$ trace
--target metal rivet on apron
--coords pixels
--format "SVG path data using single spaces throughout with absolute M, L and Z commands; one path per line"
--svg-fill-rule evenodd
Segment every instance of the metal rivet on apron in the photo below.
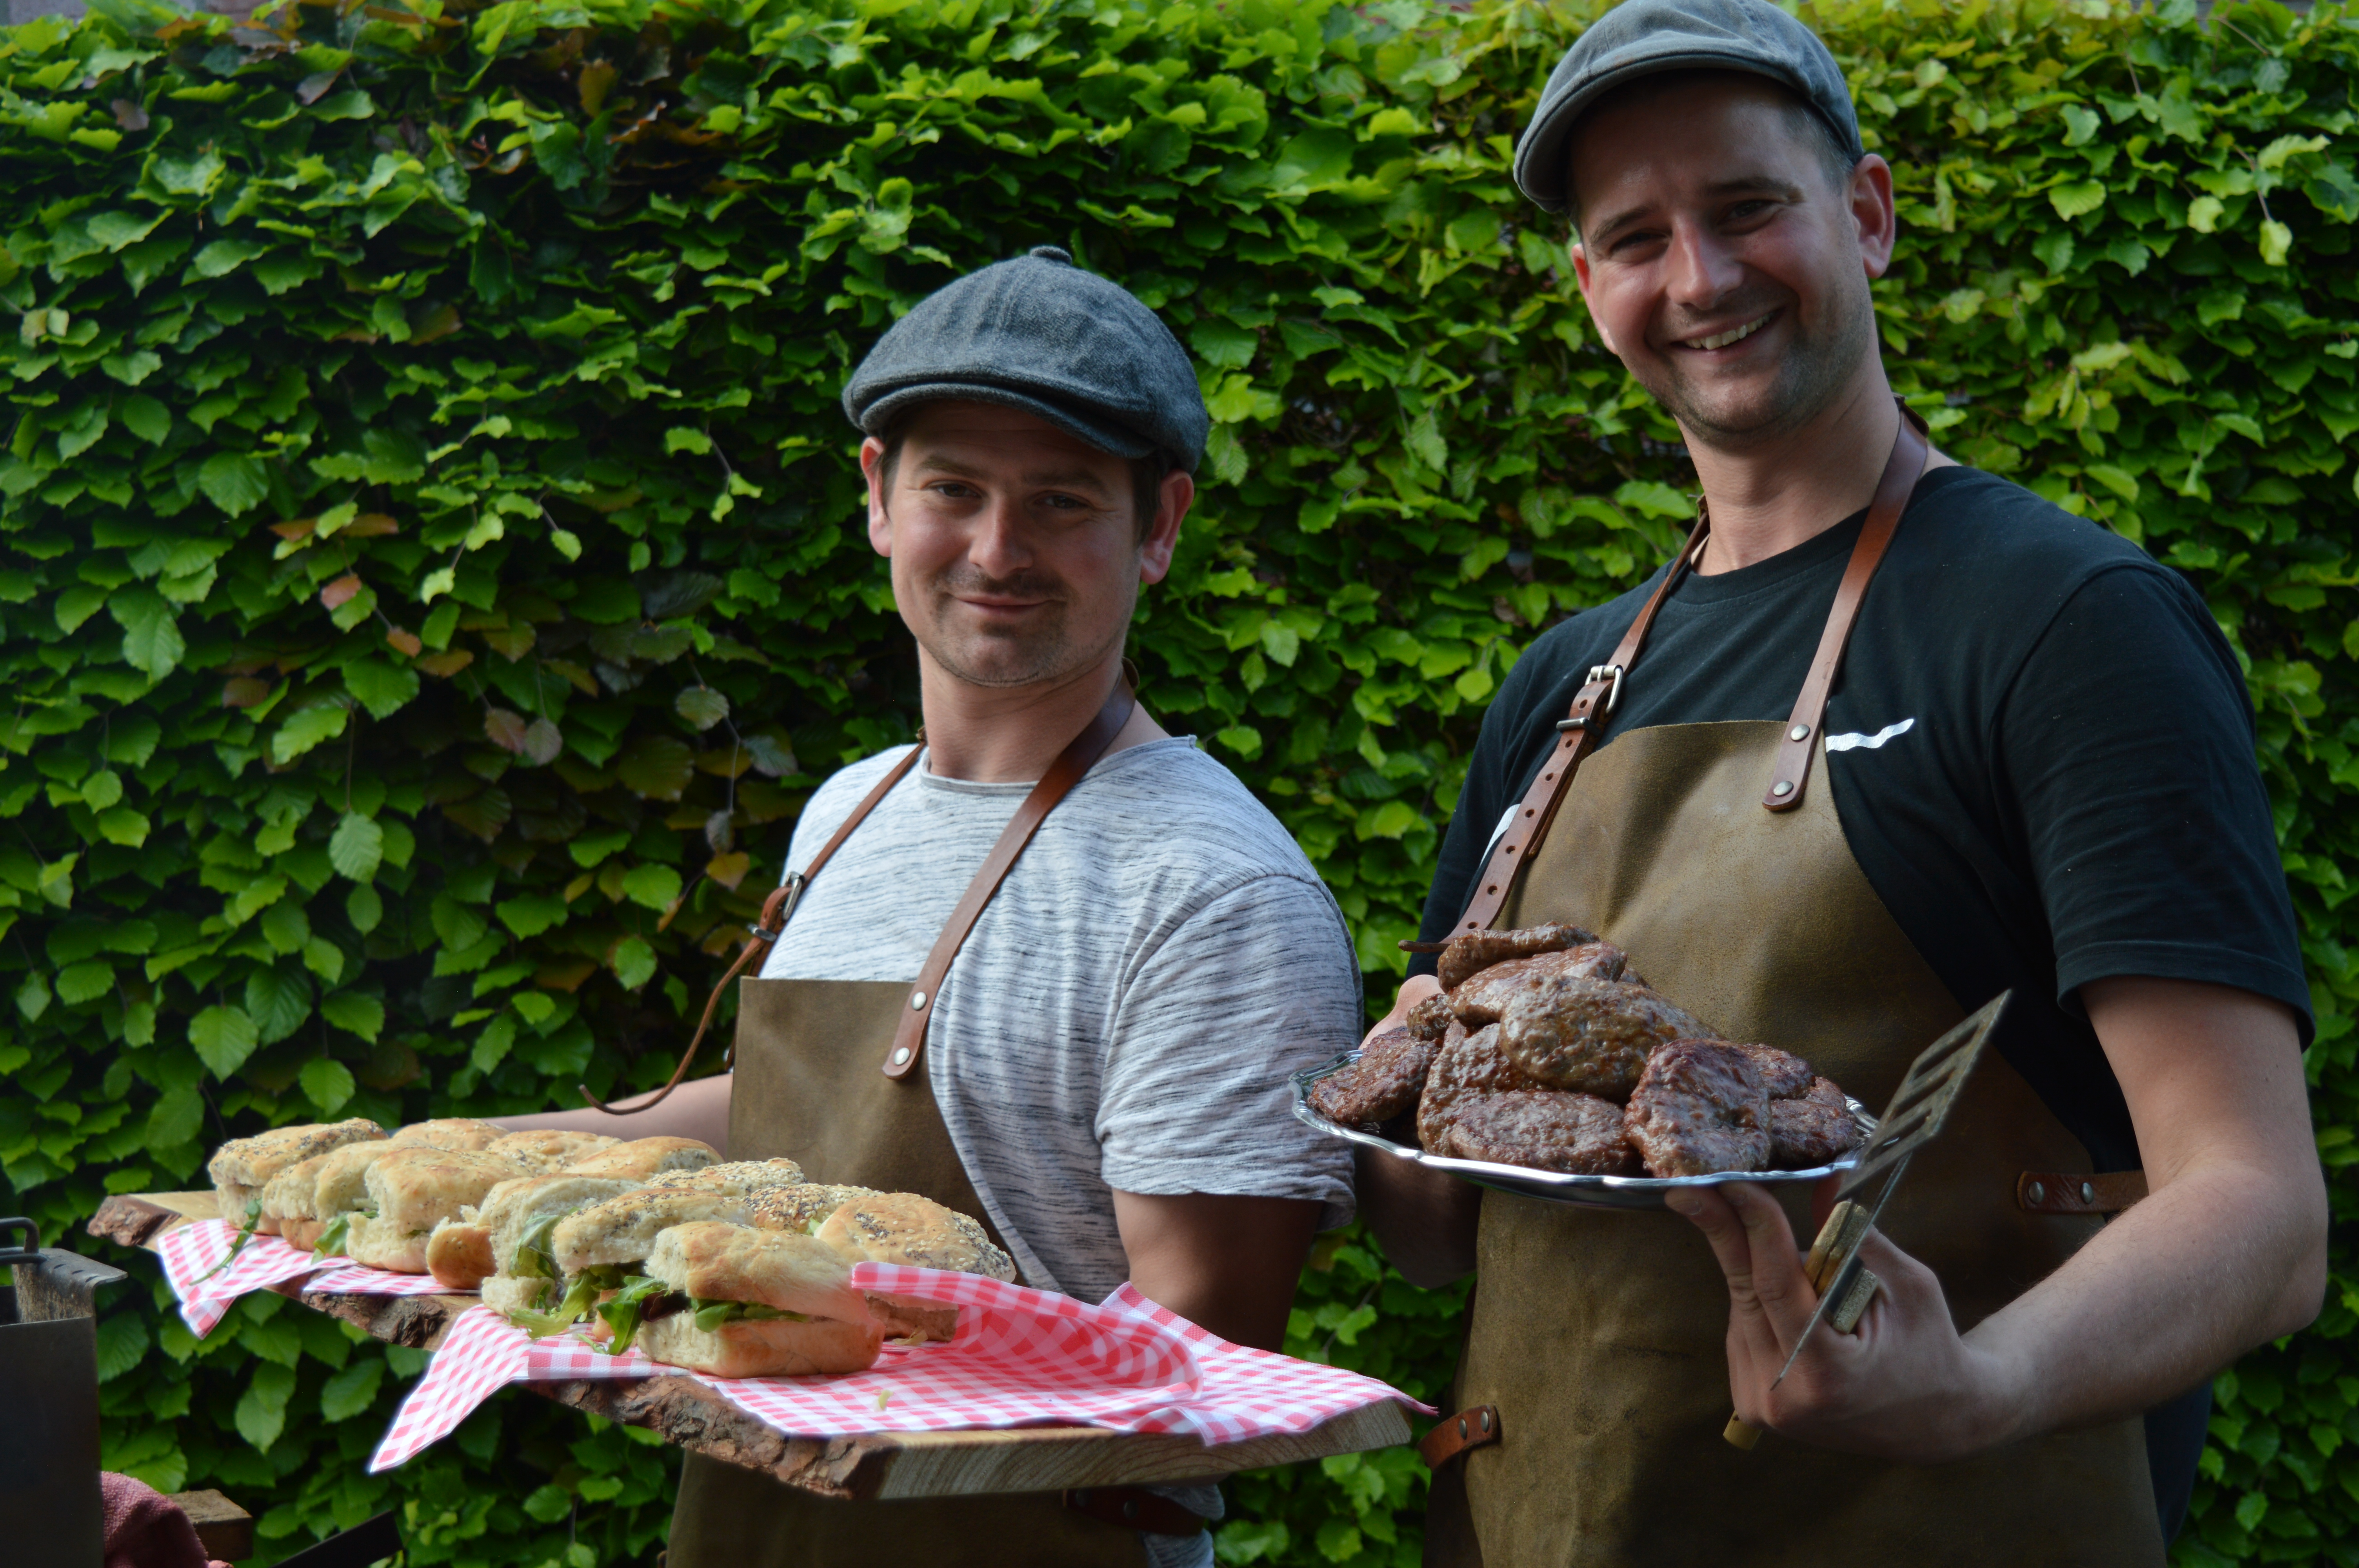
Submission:
M 1468 1430 L 1466 1422 L 1462 1416 L 1457 1421 L 1457 1434 L 1462 1440 L 1468 1436 Z
M 1796 723 L 1789 731 L 1789 741 L 1799 741 L 1805 740 L 1810 732 L 1810 726 L 1803 724 Z
M 1479 1419 L 1482 1429 L 1486 1433 L 1491 1430 L 1493 1418 L 1489 1409 L 1485 1408 L 1482 1412 Z
M 914 990 L 910 997 L 909 1005 L 913 1011 L 922 1010 L 927 1000 L 927 994 L 923 989 Z
M 2044 1184 L 2035 1182 L 2029 1184 L 2027 1195 L 2030 1203 L 2036 1206 L 2046 1202 L 2046 1194 Z
M 896 1048 L 892 1054 L 892 1061 L 895 1065 L 904 1065 L 908 1062 L 911 1054 L 908 1048 L 905 1047 Z
M 2094 1196 L 2093 1187 L 2092 1184 L 2084 1182 L 2081 1184 L 2080 1191 L 2081 1199 L 2085 1204 L 2093 1204 Z
M 1124 1501 L 1121 1510 L 1123 1518 L 1127 1521 L 1134 1520 L 1137 1518 L 1139 1510 L 1139 1503 L 1135 1499 Z
M 1773 795 L 1782 797 L 1791 794 L 1794 786 L 1791 782 L 1780 780 L 1774 786 L 1772 792 Z

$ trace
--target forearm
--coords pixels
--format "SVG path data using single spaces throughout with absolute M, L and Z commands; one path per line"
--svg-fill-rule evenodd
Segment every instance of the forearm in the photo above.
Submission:
M 556 1130 L 600 1133 L 626 1140 L 661 1136 L 694 1138 L 726 1153 L 733 1076 L 726 1073 L 685 1082 L 660 1103 L 647 1109 L 614 1116 L 592 1108 L 495 1119 L 509 1130 Z
M 2182 1173 L 2115 1218 L 2055 1274 L 1964 1336 L 1967 1346 L 1985 1356 L 1997 1379 L 1981 1414 L 1983 1447 L 2047 1432 L 2082 1427 L 2144 1411 L 2201 1382 L 2248 1349 L 2309 1324 L 2320 1308 L 2325 1282 L 2323 1186 L 2260 1166 L 2223 1160 Z

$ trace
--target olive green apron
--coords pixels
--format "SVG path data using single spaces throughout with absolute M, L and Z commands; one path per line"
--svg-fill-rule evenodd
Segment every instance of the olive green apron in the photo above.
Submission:
M 1493 1191 L 1482 1195 L 1476 1291 L 1455 1402 L 1497 1407 L 1500 1437 L 1436 1472 L 1426 1561 L 1508 1568 L 1788 1568 L 1839 1563 L 2151 1568 L 2164 1561 L 2140 1422 L 2133 1418 L 1932 1466 L 1835 1453 L 1770 1435 L 1750 1452 L 1727 1443 L 1729 1289 L 1706 1238 L 1689 1220 L 1667 1211 L 1576 1209 Z M 1527 811 L 1541 834 L 1504 895 L 1497 925 L 1576 921 L 1625 947 L 1636 974 L 1725 1036 L 1800 1054 L 1869 1108 L 1883 1107 L 1914 1056 L 1962 1017 L 1962 1010 L 1885 907 L 1851 853 L 1826 774 L 1821 705 L 1876 555 L 1866 530 L 1795 720 L 1677 725 L 1630 730 L 1579 762 L 1551 818 Z M 2089 1172 L 2089 1154 L 1998 1053 L 1986 1054 L 1937 1141 L 1919 1152 L 1879 1227 L 1937 1273 L 1961 1333 L 2009 1303 L 2071 1257 L 2102 1221 L 2030 1214 L 2014 1201 L 2020 1172 Z M 1905 431 L 1886 484 L 1900 481 L 1881 527 L 1886 541 L 1915 474 Z M 1777 1187 L 1803 1245 L 1814 1233 L 1806 1187 Z M 1621 673 L 1603 666 L 1576 707 L 1577 722 Z M 1644 616 L 1616 665 L 1636 656 Z
M 1050 770 L 978 874 L 916 983 L 744 979 L 741 982 L 728 1146 L 731 1159 L 794 1158 L 813 1181 L 919 1193 L 992 1226 L 951 1141 L 922 1064 L 923 1019 L 962 937 L 1040 819 L 1106 747 L 1131 710 L 1129 687 L 1120 685 L 1102 713 Z M 1146 1555 L 1137 1531 L 1068 1509 L 1060 1493 L 861 1502 L 831 1500 L 692 1452 L 687 1454 L 668 1548 L 668 1568 L 1144 1568 Z M 880 783 L 813 860 L 807 876 L 820 867 L 898 779 L 898 771 Z

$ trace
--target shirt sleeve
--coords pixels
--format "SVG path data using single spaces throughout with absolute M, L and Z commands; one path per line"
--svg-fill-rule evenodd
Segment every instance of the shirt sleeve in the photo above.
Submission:
M 1358 1043 L 1361 1033 L 1357 959 L 1340 913 L 1323 888 L 1303 878 L 1272 873 L 1221 892 L 1176 926 L 1125 986 L 1110 1036 L 1095 1126 L 1104 1182 L 1114 1189 L 1148 1195 L 1196 1193 L 1315 1199 L 1322 1204 L 1322 1229 L 1347 1224 L 1353 1214 L 1350 1147 L 1296 1120 L 1289 1075 L 1320 1065 Z
M 2131 565 L 2098 573 L 2066 600 L 2027 658 L 1995 720 L 1996 762 L 2051 930 L 2059 1003 L 2079 1012 L 2078 987 L 2119 974 L 2172 978 L 2233 986 L 2281 1000 L 2298 1013 L 2305 1044 L 2311 1029 L 2310 1004 L 2267 791 L 2256 761 L 2253 715 L 2240 668 L 2205 606 L 2183 581 L 2157 568 Z

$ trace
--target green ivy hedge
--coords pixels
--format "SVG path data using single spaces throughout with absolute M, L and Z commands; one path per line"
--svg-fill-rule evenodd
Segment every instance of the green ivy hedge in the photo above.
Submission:
M 1505 172 L 1514 131 L 1587 6 L 1080 0 L 292 5 L 253 27 L 105 0 L 100 16 L 0 34 L 0 347 L 9 421 L 0 499 L 0 973 L 15 1013 L 0 1037 L 0 1206 L 69 1231 L 107 1194 L 190 1184 L 214 1140 L 292 1119 L 514 1112 L 652 1082 L 782 856 L 799 804 L 827 772 L 910 732 L 914 669 L 860 527 L 853 443 L 833 401 L 847 369 L 899 309 L 959 272 L 1038 243 L 1060 243 L 1160 308 L 1195 353 L 1216 424 L 1202 503 L 1135 634 L 1149 704 L 1234 766 L 1302 839 L 1355 924 L 1374 999 L 1397 972 L 1484 699 L 1536 632 L 1647 573 L 1690 512 L 1676 433 L 1596 342 L 1571 283 L 1562 230 L 1516 199 Z M 2226 1373 L 2182 1563 L 2359 1561 L 2359 1285 L 2347 1232 L 2354 1141 L 2354 111 L 2359 23 L 2342 7 L 2055 5 L 1888 0 L 1812 14 L 1851 72 L 1868 142 L 1897 163 L 1904 242 L 1878 303 L 1891 362 L 1947 446 L 2139 541 L 2198 582 L 2245 661 L 2322 1025 L 2309 1061 L 2339 1220 L 2334 1293 L 2319 1325 Z M 516 1395 L 399 1473 L 370 1479 L 359 1465 L 419 1362 L 262 1294 L 196 1344 L 142 1257 L 138 1286 L 107 1303 L 100 1333 L 108 1464 L 167 1487 L 219 1486 L 262 1514 L 263 1562 L 395 1504 L 419 1563 L 647 1563 L 668 1517 L 669 1452 Z M 1229 1563 L 1413 1563 L 1423 1479 L 1405 1449 L 1238 1481 L 1219 1550 Z M 1463 1292 L 1411 1290 L 1353 1232 L 1316 1254 L 1289 1343 L 1437 1395 L 1448 1375 Z

